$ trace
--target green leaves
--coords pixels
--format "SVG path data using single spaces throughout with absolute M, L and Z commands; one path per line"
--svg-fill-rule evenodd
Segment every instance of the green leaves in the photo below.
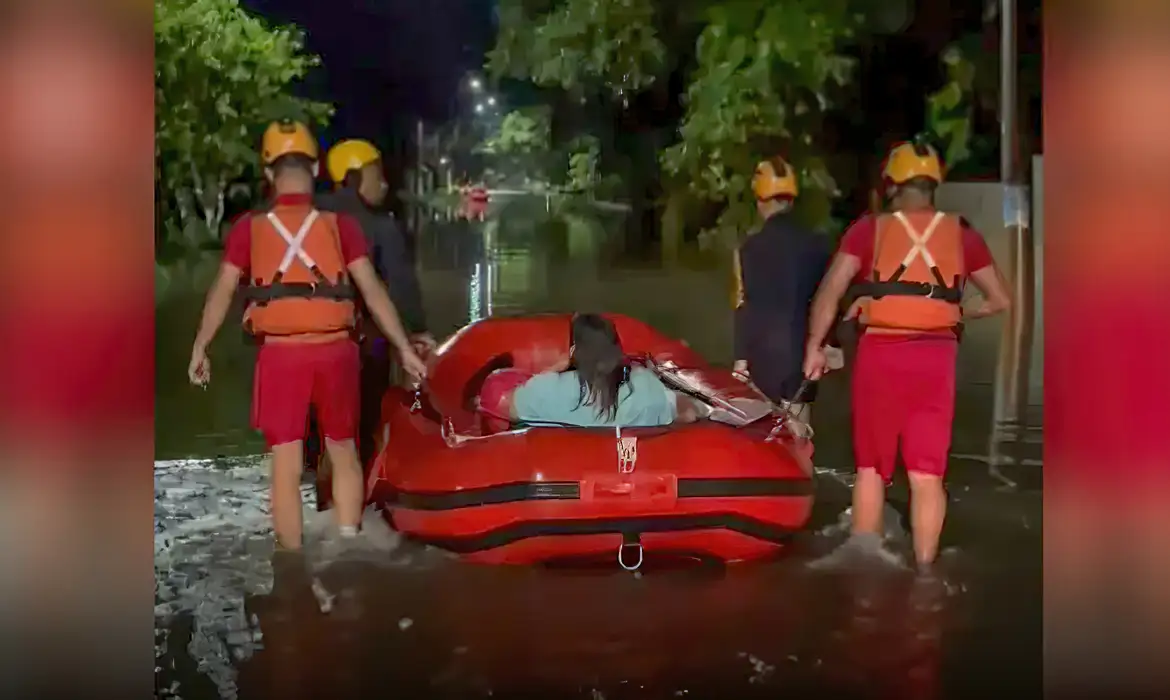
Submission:
M 550 125 L 550 115 L 548 110 L 543 108 L 528 108 L 511 112 L 505 115 L 496 131 L 475 149 L 483 154 L 498 155 L 512 155 L 529 154 L 545 151 L 549 148 Z
M 927 127 L 941 147 L 943 159 L 950 171 L 961 166 L 974 156 L 972 123 L 979 91 L 998 90 L 998 82 L 986 84 L 987 78 L 997 78 L 996 62 L 987 60 L 988 56 L 981 48 L 979 35 L 969 35 L 948 46 L 941 57 L 948 81 L 938 91 L 928 97 L 926 121 Z
M 496 129 L 473 150 L 491 157 L 493 171 L 504 178 L 522 176 L 532 179 L 544 177 L 542 164 L 547 158 L 550 147 L 551 115 L 549 108 L 536 107 L 516 110 L 505 115 Z
M 179 198 L 193 196 L 212 235 L 216 235 L 218 202 L 224 186 L 258 166 L 258 140 L 270 120 L 288 117 L 320 124 L 332 114 L 332 106 L 293 97 L 289 91 L 291 83 L 303 77 L 319 59 L 304 53 L 300 34 L 290 28 L 273 28 L 238 5 L 238 0 L 156 0 L 155 21 L 156 67 L 156 173 L 165 196 Z M 167 212 L 180 217 L 192 214 L 181 208 Z M 182 230 L 186 222 L 173 222 Z
M 845 46 L 871 31 L 859 0 L 498 0 L 500 28 L 495 48 L 489 55 L 488 70 L 494 77 L 519 79 L 585 96 L 602 91 L 625 102 L 633 93 L 648 88 L 677 66 L 690 66 L 685 115 L 678 129 L 678 141 L 660 154 L 660 166 L 676 186 L 687 187 L 703 199 L 727 205 L 718 227 L 739 233 L 751 226 L 755 216 L 749 180 L 759 159 L 783 152 L 799 171 L 804 192 L 799 202 L 813 220 L 824 219 L 837 188 L 817 149 L 820 125 L 842 88 L 851 81 L 855 60 L 842 53 Z M 582 169 L 585 159 L 569 160 L 575 173 Z M 685 55 L 695 53 L 697 65 L 691 65 Z M 667 55 L 668 45 L 679 55 Z
M 567 90 L 592 90 L 602 88 L 618 96 L 642 90 L 654 82 L 664 65 L 666 51 L 656 28 L 656 6 L 651 0 L 567 0 L 534 8 L 523 0 L 499 0 L 498 9 L 500 24 L 496 46 L 488 55 L 487 72 L 497 79 L 504 77 L 529 81 L 543 87 L 557 87 Z
M 728 205 L 717 227 L 741 233 L 752 219 L 751 175 L 760 159 L 783 152 L 799 173 L 803 192 L 800 203 L 827 212 L 824 201 L 837 195 L 835 183 L 817 154 L 816 136 L 824 113 L 832 106 L 835 89 L 849 83 L 855 61 L 839 53 L 842 46 L 864 28 L 848 2 L 803 0 L 735 0 L 712 7 L 709 23 L 698 40 L 698 66 L 686 95 L 687 112 L 680 129 L 681 142 L 662 153 L 664 171 L 687 183 L 699 196 Z

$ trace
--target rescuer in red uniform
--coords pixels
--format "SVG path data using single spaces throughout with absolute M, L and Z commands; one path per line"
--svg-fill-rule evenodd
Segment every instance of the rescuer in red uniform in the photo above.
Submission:
M 1006 286 L 983 238 L 960 217 L 937 211 L 933 194 L 943 180 L 943 167 L 934 149 L 920 142 L 898 144 L 889 154 L 883 175 L 892 211 L 860 218 L 847 232 L 813 302 L 803 374 L 817 380 L 828 370 L 824 342 L 835 322 L 840 302 L 851 286 L 855 301 L 846 318 L 858 317 L 862 328 L 852 379 L 852 416 L 857 477 L 853 489 L 851 539 L 820 563 L 830 565 L 856 554 L 890 556 L 880 546 L 886 485 L 890 484 L 900 446 L 911 489 L 910 515 L 916 561 L 926 571 L 936 558 L 947 502 L 943 482 L 950 448 L 956 384 L 957 331 L 963 321 L 998 314 L 1010 306 Z M 969 280 L 983 295 L 982 303 L 966 310 L 962 306 L 964 286 Z
M 362 512 L 364 485 L 355 439 L 358 423 L 360 354 L 354 339 L 358 293 L 372 318 L 398 349 L 405 369 L 418 378 L 426 372 L 424 363 L 414 351 L 385 288 L 368 257 L 366 241 L 358 223 L 349 216 L 320 211 L 312 204 L 319 146 L 303 123 L 281 122 L 270 125 L 263 138 L 262 154 L 264 169 L 275 195 L 271 209 L 241 217 L 227 234 L 221 270 L 209 291 L 187 371 L 192 384 L 205 385 L 212 379 L 207 349 L 226 316 L 233 297 L 243 279 L 248 302 L 244 320 L 245 328 L 261 342 L 256 364 L 252 417 L 272 453 L 272 517 L 279 548 L 299 551 L 302 541 L 302 509 L 300 491 L 305 429 L 311 407 L 315 409 L 332 465 L 336 523 L 343 538 L 356 535 Z

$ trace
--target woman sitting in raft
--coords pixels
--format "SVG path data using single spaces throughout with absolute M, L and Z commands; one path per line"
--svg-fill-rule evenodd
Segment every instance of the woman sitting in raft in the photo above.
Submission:
M 481 393 L 481 406 L 487 414 L 501 418 L 506 415 L 513 421 L 536 424 L 545 423 L 563 424 L 581 427 L 651 427 L 696 421 L 700 414 L 692 399 L 672 391 L 649 368 L 627 365 L 614 325 L 608 320 L 596 314 L 577 314 L 572 319 L 570 331 L 570 355 L 562 367 L 533 376 L 518 370 L 501 370 L 488 377 Z M 494 430 L 506 429 L 501 420 L 492 421 Z

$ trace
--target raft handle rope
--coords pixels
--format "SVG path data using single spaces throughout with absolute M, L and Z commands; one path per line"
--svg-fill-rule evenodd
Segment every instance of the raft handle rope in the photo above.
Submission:
M 440 424 L 440 429 L 441 435 L 446 445 L 453 448 L 458 447 L 467 442 L 491 439 L 507 435 L 515 435 L 527 433 L 533 426 L 527 426 L 503 432 L 486 435 L 473 435 L 459 434 L 456 430 L 452 421 L 449 417 L 443 419 Z
M 617 458 L 618 462 L 617 466 L 619 474 L 629 474 L 633 473 L 636 467 L 637 459 L 637 437 L 626 437 L 622 436 L 620 426 L 615 426 L 615 440 L 617 452 Z
M 624 570 L 632 572 L 637 571 L 643 563 L 644 559 L 644 551 L 641 543 L 637 542 L 628 543 L 624 541 L 619 547 L 617 554 L 617 560 L 619 564 Z M 637 553 L 637 561 L 632 565 L 627 564 L 625 559 L 624 553 L 627 548 L 635 548 Z

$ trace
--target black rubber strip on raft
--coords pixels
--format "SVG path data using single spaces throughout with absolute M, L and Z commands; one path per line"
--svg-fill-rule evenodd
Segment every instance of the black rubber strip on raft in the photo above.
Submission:
M 410 510 L 429 511 L 441 511 L 529 501 L 564 500 L 581 500 L 581 491 L 579 482 L 515 482 L 495 486 L 448 492 L 417 492 L 394 490 L 389 498 L 390 505 Z M 751 479 L 679 479 L 677 493 L 678 498 L 779 497 L 809 496 L 813 493 L 814 485 L 812 479 L 784 479 L 755 478 Z
M 740 479 L 679 479 L 677 489 L 677 498 L 717 498 L 740 497 L 788 497 L 811 496 L 814 492 L 814 481 L 808 478 L 788 479 L 764 478 L 742 478 Z
M 800 529 L 782 526 L 735 514 L 697 514 L 636 518 L 617 518 L 578 520 L 532 521 L 500 528 L 489 532 L 466 537 L 428 537 L 404 532 L 411 540 L 459 554 L 469 554 L 503 547 L 525 539 L 553 536 L 571 536 L 605 534 L 619 534 L 636 542 L 638 536 L 649 533 L 680 532 L 723 529 L 775 544 L 787 544 Z
M 473 507 L 529 501 L 560 500 L 579 500 L 581 495 L 579 482 L 514 482 L 495 486 L 448 492 L 409 492 L 395 489 L 389 497 L 391 505 L 411 510 L 430 511 L 454 510 Z

